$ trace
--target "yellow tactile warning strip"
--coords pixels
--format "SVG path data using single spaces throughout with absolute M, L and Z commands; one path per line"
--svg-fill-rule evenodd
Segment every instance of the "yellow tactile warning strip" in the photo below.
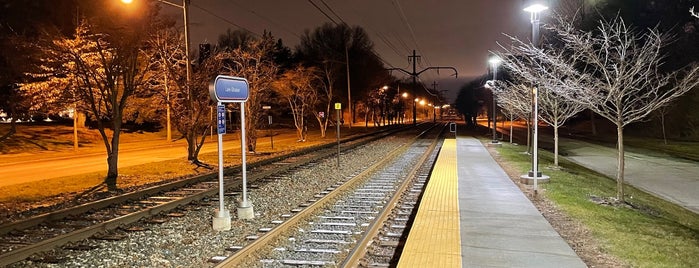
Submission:
M 443 144 L 422 199 L 398 264 L 398 267 L 461 267 L 462 263 L 460 243 L 460 224 L 458 196 L 458 177 L 456 143 L 456 139 L 446 139 Z

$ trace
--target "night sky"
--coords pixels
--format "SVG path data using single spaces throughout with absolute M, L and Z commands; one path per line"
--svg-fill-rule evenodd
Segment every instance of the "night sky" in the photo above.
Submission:
M 421 82 L 431 86 L 437 80 L 439 90 L 448 90 L 447 96 L 454 97 L 459 88 L 467 79 L 487 73 L 489 51 L 497 48 L 496 41 L 507 41 L 504 33 L 528 39 L 530 34 L 529 14 L 523 11 L 524 0 L 448 0 L 436 1 L 414 0 L 314 0 L 312 1 L 339 24 L 343 21 L 352 26 L 357 25 L 363 27 L 369 34 L 378 55 L 392 67 L 412 71 L 408 58 L 414 48 L 422 59 L 418 61 L 417 72 L 429 66 L 450 66 L 458 69 L 459 79 L 451 77 L 452 72 L 447 70 L 438 74 L 434 71 L 427 71 L 420 76 Z M 254 33 L 260 34 L 266 29 L 292 49 L 297 45 L 304 30 L 312 30 L 330 20 L 307 0 L 274 1 L 216 0 L 191 0 L 190 13 L 190 28 L 191 44 L 195 47 L 200 43 L 216 43 L 219 35 L 229 28 L 234 30 L 242 27 Z M 163 12 L 181 20 L 182 14 L 180 9 L 163 5 Z M 399 72 L 393 72 L 398 78 L 409 78 Z M 179 0 L 170 0 L 179 4 Z

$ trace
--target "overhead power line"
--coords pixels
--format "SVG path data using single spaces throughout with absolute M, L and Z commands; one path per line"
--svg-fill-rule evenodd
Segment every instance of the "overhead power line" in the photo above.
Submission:
M 301 36 L 287 27 L 282 24 L 279 23 L 274 20 L 260 14 L 254 10 L 250 8 L 243 6 L 243 5 L 232 0 L 230 0 L 231 3 L 264 20 L 280 28 L 284 31 L 292 35 L 300 40 Z
M 394 7 L 397 9 L 400 16 L 404 24 L 408 29 L 411 35 L 411 37 L 418 51 L 421 51 L 424 55 L 424 51 L 422 51 L 420 46 L 418 42 L 414 31 L 413 28 L 404 12 L 400 3 L 398 0 L 392 0 L 392 3 L 394 3 Z M 431 65 L 428 60 L 427 56 L 423 55 L 424 58 L 427 65 Z
M 261 37 L 261 35 L 250 30 L 227 19 L 220 16 L 216 14 L 209 10 L 195 4 L 190 4 L 190 5 L 199 9 L 207 13 L 212 16 L 217 18 L 227 23 L 236 27 L 252 34 L 258 37 Z
M 321 3 L 334 15 L 344 24 L 348 26 L 348 25 L 329 5 L 324 1 L 326 0 L 321 0 Z
M 327 18 L 335 24 L 338 25 L 338 23 L 332 18 L 323 10 L 311 0 L 309 0 L 307 1 L 311 4 L 320 12 Z

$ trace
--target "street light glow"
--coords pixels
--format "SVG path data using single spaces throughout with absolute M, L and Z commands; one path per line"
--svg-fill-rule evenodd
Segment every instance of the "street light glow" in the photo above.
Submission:
M 499 57 L 495 56 L 491 57 L 488 61 L 491 65 L 496 66 L 497 66 L 501 63 L 501 59 Z
M 537 3 L 535 3 L 523 9 L 525 11 L 531 13 L 538 13 L 548 9 L 550 7 Z
M 127 4 L 131 4 L 132 2 L 132 0 L 120 0 L 124 3 Z

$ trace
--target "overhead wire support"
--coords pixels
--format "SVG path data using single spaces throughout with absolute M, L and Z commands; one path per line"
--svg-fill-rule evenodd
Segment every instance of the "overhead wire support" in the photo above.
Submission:
M 412 60 L 412 72 L 405 70 L 401 68 L 388 68 L 387 70 L 391 71 L 395 70 L 400 71 L 412 77 L 412 83 L 413 85 L 412 90 L 412 94 L 415 98 L 415 88 L 417 83 L 416 81 L 419 75 L 428 70 L 435 70 L 439 71 L 441 69 L 446 69 L 454 71 L 455 78 L 459 77 L 458 76 L 458 71 L 453 67 L 437 66 L 433 66 L 427 67 L 418 72 L 416 70 L 416 59 L 420 58 L 420 56 L 416 55 L 416 51 L 413 49 L 413 54 L 408 58 Z M 413 100 L 412 114 L 413 118 L 413 125 L 417 124 L 416 123 L 416 106 Z

